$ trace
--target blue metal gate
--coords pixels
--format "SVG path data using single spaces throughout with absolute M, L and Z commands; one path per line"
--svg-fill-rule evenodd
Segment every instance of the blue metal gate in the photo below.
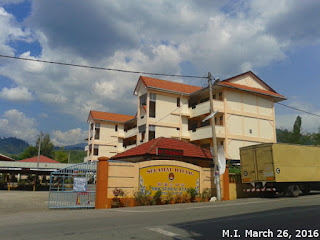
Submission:
M 78 208 L 94 208 L 95 206 L 96 175 L 97 169 L 97 163 L 95 160 L 94 162 L 82 163 L 73 165 L 59 170 L 51 173 L 50 178 L 50 186 L 48 206 L 50 209 L 69 208 L 77 209 Z

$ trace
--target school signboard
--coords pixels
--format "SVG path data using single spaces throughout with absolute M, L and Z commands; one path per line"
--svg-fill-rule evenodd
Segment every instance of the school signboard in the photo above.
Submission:
M 192 187 L 196 189 L 197 192 L 199 192 L 200 186 L 200 175 L 199 171 L 184 167 L 167 165 L 161 165 L 157 166 L 152 166 L 141 168 L 139 170 L 139 188 L 141 192 L 151 187 L 153 194 L 160 189 L 165 196 L 168 191 L 172 191 L 174 196 L 179 193 L 182 194 Z

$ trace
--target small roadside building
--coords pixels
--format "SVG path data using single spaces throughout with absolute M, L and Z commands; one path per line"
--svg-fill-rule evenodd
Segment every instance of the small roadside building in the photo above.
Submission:
M 173 160 L 182 162 L 189 163 L 196 165 L 200 167 L 204 167 L 208 168 L 213 166 L 213 161 L 212 156 L 209 150 L 200 147 L 190 143 L 180 140 L 169 138 L 159 137 L 138 146 L 116 155 L 110 158 L 113 160 L 119 160 L 129 162 L 139 162 L 155 160 Z

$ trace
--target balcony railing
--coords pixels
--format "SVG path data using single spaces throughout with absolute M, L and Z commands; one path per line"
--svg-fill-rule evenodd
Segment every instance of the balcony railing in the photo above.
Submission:
M 128 130 L 124 133 L 124 138 L 129 138 L 137 135 L 137 128 L 133 128 Z
M 133 148 L 137 146 L 136 144 L 131 144 L 133 145 L 129 145 L 125 147 L 124 146 L 124 151 L 126 151 Z
M 196 117 L 201 115 L 206 114 L 210 112 L 210 101 L 206 101 L 206 102 L 201 103 L 189 108 L 190 116 L 191 118 Z M 220 112 L 224 112 L 224 103 L 223 101 L 213 100 L 214 108 L 215 112 L 217 110 Z
M 209 125 L 204 127 L 198 128 L 194 129 L 196 130 L 191 130 L 189 131 L 191 139 L 191 141 L 199 140 L 203 139 L 212 138 L 212 134 L 211 125 Z M 225 130 L 224 126 L 220 126 L 218 125 L 214 128 L 216 128 L 216 137 L 219 138 L 224 138 L 225 136 Z

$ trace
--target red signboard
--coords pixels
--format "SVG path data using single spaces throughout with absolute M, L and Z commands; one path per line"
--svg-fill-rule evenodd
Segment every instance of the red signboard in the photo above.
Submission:
M 157 148 L 156 151 L 156 155 L 165 156 L 183 156 L 183 150 L 170 149 L 162 148 Z

